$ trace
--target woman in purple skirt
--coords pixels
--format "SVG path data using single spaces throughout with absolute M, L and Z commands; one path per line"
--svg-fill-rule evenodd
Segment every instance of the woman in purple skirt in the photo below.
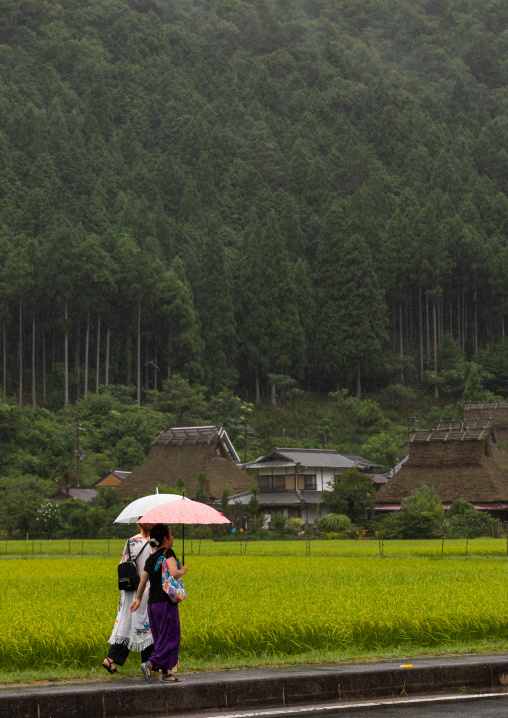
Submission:
M 149 660 L 141 664 L 141 668 L 146 680 L 150 683 L 152 671 L 161 670 L 162 674 L 162 682 L 167 683 L 182 681 L 170 672 L 177 665 L 178 659 L 181 633 L 178 609 L 178 604 L 172 602 L 162 586 L 162 571 L 160 559 L 165 556 L 168 568 L 174 578 L 179 578 L 186 574 L 188 568 L 181 565 L 172 549 L 173 543 L 173 538 L 168 526 L 161 524 L 155 524 L 150 532 L 150 544 L 157 549 L 147 560 L 141 578 L 136 597 L 130 608 L 132 612 L 136 611 L 140 604 L 147 582 L 150 581 L 148 604 L 148 614 L 154 645 L 154 649 Z

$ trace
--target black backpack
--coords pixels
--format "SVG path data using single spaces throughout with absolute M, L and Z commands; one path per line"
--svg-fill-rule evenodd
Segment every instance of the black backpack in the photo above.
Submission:
M 128 540 L 127 544 L 128 550 L 128 560 L 118 565 L 118 586 L 120 590 L 131 591 L 136 591 L 140 582 L 140 578 L 138 574 L 137 565 L 136 561 L 138 557 L 147 545 L 148 541 L 145 544 L 134 558 L 131 557 L 130 550 L 130 545 Z

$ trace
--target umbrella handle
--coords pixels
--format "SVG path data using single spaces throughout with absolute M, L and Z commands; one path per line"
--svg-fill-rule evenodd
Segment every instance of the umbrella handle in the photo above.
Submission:
M 185 543 L 185 524 L 182 524 L 182 536 L 183 540 L 182 551 L 182 565 L 185 565 L 185 547 L 184 549 Z

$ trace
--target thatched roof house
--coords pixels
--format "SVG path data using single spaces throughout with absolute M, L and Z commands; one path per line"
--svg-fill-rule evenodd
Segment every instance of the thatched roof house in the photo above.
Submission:
M 240 460 L 223 426 L 174 427 L 164 431 L 155 439 L 146 463 L 133 469 L 131 473 L 117 488 L 127 500 L 135 490 L 142 496 L 152 493 L 156 486 L 163 484 L 175 488 L 177 478 L 183 477 L 186 495 L 191 499 L 199 487 L 197 479 L 199 473 L 204 472 L 207 479 L 205 489 L 211 500 L 220 498 L 225 487 L 233 493 L 238 493 L 249 490 L 254 482 L 238 465 Z
M 469 423 L 461 422 L 444 425 L 440 424 L 437 429 L 429 431 L 415 431 L 409 442 L 409 457 L 401 468 L 376 494 L 376 511 L 391 511 L 399 509 L 401 501 L 422 484 L 426 484 L 435 490 L 445 507 L 460 498 L 473 503 L 477 508 L 497 512 L 508 511 L 508 472 L 505 468 L 508 464 L 508 456 L 497 444 L 496 433 L 491 422 L 476 422 Z
M 473 421 L 492 422 L 495 430 L 498 441 L 504 441 L 508 440 L 508 402 L 495 402 L 490 403 L 476 402 L 470 402 L 465 405 L 464 410 L 464 420 L 468 423 Z

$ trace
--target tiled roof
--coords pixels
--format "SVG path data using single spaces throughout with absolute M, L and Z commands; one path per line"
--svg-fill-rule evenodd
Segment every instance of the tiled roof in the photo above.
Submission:
M 131 473 L 131 471 L 122 471 L 116 470 L 110 473 L 112 473 L 113 474 L 121 480 L 123 480 L 128 477 Z
M 88 503 L 92 501 L 98 494 L 97 490 L 90 488 L 81 489 L 77 488 L 69 488 L 68 494 L 64 490 L 60 490 L 51 495 L 48 499 L 59 501 L 63 501 L 69 499 L 79 499 L 83 500 Z
M 258 492 L 257 498 L 260 506 L 289 506 L 296 505 L 301 506 L 310 504 L 315 505 L 323 503 L 322 492 L 316 491 L 307 491 L 289 490 L 287 491 Z M 252 496 L 252 492 L 244 492 L 230 497 L 227 502 L 231 505 L 238 504 L 244 505 L 248 504 Z
M 359 466 L 367 468 L 376 468 L 380 466 L 380 465 L 373 462 L 365 458 L 360 455 L 356 455 L 344 454 L 343 456 L 352 461 Z
M 272 453 L 266 456 L 259 457 L 256 461 L 245 464 L 242 467 L 247 469 L 278 468 L 287 468 L 295 466 L 307 467 L 338 468 L 353 468 L 357 465 L 355 462 L 333 450 L 302 449 L 282 448 L 276 448 Z

